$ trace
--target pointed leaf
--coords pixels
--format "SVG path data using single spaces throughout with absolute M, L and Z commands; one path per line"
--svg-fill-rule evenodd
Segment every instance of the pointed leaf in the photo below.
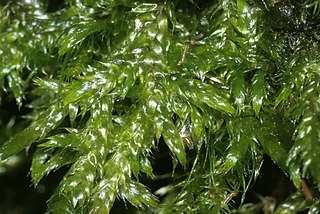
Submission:
M 252 84 L 251 88 L 252 92 L 251 91 L 252 102 L 253 108 L 257 116 L 259 114 L 261 107 L 263 103 L 263 99 L 265 95 L 265 81 L 264 76 L 265 78 L 265 73 L 261 71 L 255 75 L 252 80 Z
M 16 154 L 25 148 L 29 146 L 37 140 L 43 138 L 50 131 L 59 125 L 65 117 L 65 112 L 58 108 L 54 108 L 46 111 L 34 122 L 27 128 L 10 139 L 3 144 L 0 149 L 0 160 L 3 160 L 11 156 Z
M 141 171 L 147 174 L 149 177 L 154 178 L 153 169 L 151 163 L 148 158 L 149 157 L 143 156 L 141 158 L 140 156 L 140 161 Z
M 224 111 L 228 113 L 233 114 L 235 113 L 235 109 L 233 107 L 228 101 L 228 100 L 217 94 L 216 93 L 215 95 L 213 91 L 204 91 L 200 93 L 197 99 L 195 99 L 196 101 L 205 103 L 211 107 L 215 109 Z
M 197 140 L 201 140 L 205 135 L 204 126 L 203 118 L 200 112 L 195 108 L 193 108 L 191 114 L 191 122 L 193 127 L 192 128 L 192 133 Z
M 278 96 L 275 101 L 275 105 L 273 106 L 277 107 L 282 101 L 286 101 L 288 98 L 292 90 L 288 85 L 285 85 L 281 90 L 280 94 Z
M 69 87 L 67 89 L 68 91 L 66 96 L 64 100 L 64 104 L 66 105 L 73 102 L 78 100 L 84 96 L 87 95 L 86 100 L 94 95 L 95 84 L 94 86 L 92 82 L 86 81 L 84 82 L 78 81 L 74 83 Z
M 149 192 L 145 186 L 138 182 L 135 182 L 131 180 L 130 182 L 126 182 L 125 186 L 122 191 L 124 191 L 120 194 L 125 198 L 133 205 L 137 207 L 143 207 L 143 205 L 146 205 L 150 207 L 155 207 L 158 205 L 157 200 L 157 198 Z
M 170 150 L 177 158 L 182 165 L 185 166 L 186 162 L 186 156 L 185 152 L 184 143 L 177 129 L 171 120 L 167 118 L 164 119 L 163 124 L 162 135 L 166 143 Z
M 92 34 L 96 32 L 98 32 L 106 28 L 106 24 L 95 20 L 90 20 L 92 21 L 85 22 L 81 22 L 77 25 L 71 28 L 66 36 L 62 39 L 61 46 L 59 52 L 59 56 L 63 55 L 71 49 L 82 42 L 85 38 Z
M 58 92 L 58 88 L 59 88 L 57 81 L 53 80 L 49 79 L 51 80 L 40 79 L 40 78 L 34 81 L 39 87 L 40 85 L 40 87 L 55 93 Z
M 12 70 L 8 76 L 7 75 L 8 84 L 13 93 L 16 98 L 17 102 L 20 107 L 22 106 L 22 99 L 24 95 L 23 96 L 24 90 L 24 83 L 20 76 L 19 71 L 20 70 Z
M 64 133 L 51 136 L 46 139 L 50 139 L 48 141 L 39 145 L 39 147 L 43 147 L 54 148 L 58 147 L 63 148 L 76 148 L 79 146 L 80 142 L 80 140 L 77 134 L 72 132 L 70 133 Z
M 303 169 L 302 173 L 306 174 L 307 170 L 310 170 L 313 177 L 317 182 L 320 182 L 320 163 L 319 165 L 316 157 L 320 157 L 320 144 L 319 146 L 320 138 L 320 133 L 319 112 L 318 114 L 314 112 L 317 108 L 314 108 L 312 103 L 311 105 L 306 111 L 301 122 L 300 123 L 296 131 L 297 135 L 295 142 L 289 153 L 288 161 L 287 162 L 288 166 L 294 164 L 298 164 L 302 162 Z
M 213 86 L 203 83 L 200 81 L 192 79 L 193 80 L 180 80 L 177 82 L 184 96 L 188 97 L 193 101 L 195 105 L 199 105 L 199 103 L 204 103 L 213 108 L 217 110 L 219 110 L 223 111 L 227 113 L 233 114 L 235 113 L 235 109 L 233 107 L 226 98 L 217 93 L 218 89 L 217 91 Z
M 226 173 L 234 167 L 237 163 L 243 159 L 247 152 L 250 145 L 254 143 L 254 141 L 248 137 L 246 136 L 242 136 L 239 141 L 233 142 L 232 145 L 227 154 L 221 170 L 221 173 Z
M 90 200 L 91 201 L 91 205 L 89 211 L 89 213 L 97 214 L 104 213 L 110 213 L 110 211 L 112 207 L 117 195 L 118 183 L 119 178 L 117 174 L 114 174 L 114 177 L 103 179 L 96 186 L 95 191 Z
M 71 207 L 74 209 L 80 208 L 85 206 L 89 199 L 92 193 L 96 176 L 97 168 L 94 157 L 94 152 L 90 151 L 89 153 L 81 156 L 77 158 L 75 163 L 72 166 L 61 182 L 58 187 L 58 192 L 55 193 L 54 200 L 49 200 L 49 207 L 56 207 L 52 203 L 56 203 L 57 206 L 60 203 L 64 204 L 67 196 L 68 202 L 66 207 Z
M 231 77 L 231 84 L 232 94 L 235 101 L 234 101 L 237 107 L 239 112 L 241 112 L 244 106 L 246 90 L 245 85 L 245 81 L 243 76 L 243 72 L 240 70 L 236 70 L 232 72 Z
M 69 114 L 70 122 L 73 126 L 75 120 L 78 115 L 79 106 L 72 103 L 70 103 L 69 106 Z
M 54 152 L 52 156 L 53 151 L 46 152 L 46 150 L 42 149 L 37 149 L 33 157 L 31 168 L 31 176 L 33 180 L 34 185 L 36 186 L 43 177 L 43 176 L 47 175 L 53 170 L 55 170 L 72 162 L 74 157 L 74 153 L 69 151 L 64 151 L 64 149 L 60 149 Z
M 265 124 L 265 128 L 261 128 L 258 132 L 257 135 L 257 139 L 258 139 L 267 155 L 284 171 L 288 171 L 287 165 L 286 164 L 286 160 L 288 156 L 288 150 L 281 144 L 283 144 L 270 129 L 270 126 L 266 125 Z
M 63 214 L 72 213 L 76 213 L 76 209 L 74 209 L 71 202 L 70 202 L 68 197 L 66 196 L 61 195 L 59 189 L 57 189 L 51 197 L 48 202 L 48 206 L 47 211 L 49 213 L 59 213 Z

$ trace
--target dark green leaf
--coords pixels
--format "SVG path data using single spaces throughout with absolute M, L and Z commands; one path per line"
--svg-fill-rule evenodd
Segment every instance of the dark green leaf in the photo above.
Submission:
M 288 87 L 290 86 L 285 85 L 282 89 L 280 93 L 276 99 L 275 102 L 275 107 L 277 107 L 282 101 L 286 101 L 288 98 L 291 92 L 291 88 Z

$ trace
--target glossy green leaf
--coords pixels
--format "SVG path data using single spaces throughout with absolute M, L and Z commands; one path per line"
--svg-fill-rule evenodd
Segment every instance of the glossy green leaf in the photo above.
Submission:
M 52 170 L 57 170 L 57 169 L 66 165 L 72 163 L 72 162 L 74 158 L 74 152 L 70 151 L 64 151 L 63 149 L 59 149 L 53 152 L 52 150 L 47 152 L 46 149 L 38 149 L 35 153 L 33 157 L 31 168 L 31 176 L 33 180 L 35 187 L 44 176 L 49 174 Z
M 319 166 L 314 158 L 320 155 L 320 147 L 318 144 L 320 136 L 319 133 L 320 127 L 318 117 L 315 115 L 319 115 L 319 103 L 311 103 L 310 107 L 306 112 L 302 120 L 297 129 L 297 135 L 293 146 L 290 151 L 287 164 L 290 165 L 294 164 L 298 160 L 302 161 L 303 169 L 303 174 L 306 174 L 306 170 L 310 170 L 312 174 L 314 179 L 318 182 L 320 181 L 320 170 Z
M 242 33 L 242 35 L 248 35 L 256 33 L 255 31 L 255 27 L 254 22 L 256 22 L 256 17 L 255 17 L 257 13 L 251 13 L 256 9 L 252 9 L 250 13 L 249 6 L 250 8 L 250 6 L 247 1 L 243 0 L 237 0 L 236 3 L 236 8 L 237 15 L 238 15 L 236 20 L 234 20 L 234 27 L 237 28 L 238 31 Z
M 251 95 L 252 99 L 252 105 L 256 115 L 258 115 L 263 104 L 263 100 L 265 96 L 265 74 L 263 71 L 259 71 L 252 79 Z
M 234 100 L 235 105 L 236 105 L 239 112 L 241 112 L 244 106 L 246 90 L 245 85 L 245 81 L 243 76 L 243 72 L 240 71 L 242 70 L 240 70 L 232 71 L 231 77 L 231 87 L 232 93 Z
M 194 105 L 199 105 L 200 103 L 204 103 L 213 108 L 219 110 L 224 111 L 231 114 L 235 113 L 235 109 L 232 106 L 228 101 L 227 99 L 217 93 L 217 92 L 212 86 L 208 85 L 196 80 L 189 80 L 185 81 L 180 80 L 178 83 L 184 96 L 188 97 L 196 104 Z
M 141 171 L 147 174 L 149 177 L 154 178 L 153 169 L 151 163 L 147 157 L 141 157 L 140 159 Z
M 193 108 L 191 114 L 192 133 L 196 140 L 201 141 L 204 137 L 205 134 L 204 123 L 201 113 L 195 108 Z
M 75 120 L 78 115 L 79 106 L 75 105 L 71 103 L 69 105 L 69 111 L 70 123 L 73 124 Z
M 34 128 L 33 127 L 29 127 L 27 128 L 18 134 L 12 139 L 11 139 L 1 146 L 0 151 L 0 159 L 3 160 L 4 160 L 9 157 L 16 154 L 22 150 L 26 147 L 31 145 L 31 144 L 37 140 L 41 133 L 39 132 L 35 132 Z
M 82 82 L 84 83 L 78 82 L 74 84 L 73 84 L 69 90 L 69 92 L 66 97 L 64 103 L 67 104 L 76 101 L 82 97 L 86 95 L 88 96 L 85 98 L 89 98 L 93 96 L 94 88 L 95 90 L 95 85 L 91 85 L 93 84 L 89 82 Z
M 153 12 L 158 10 L 159 5 L 150 3 L 143 3 L 141 4 L 140 4 L 136 7 L 132 9 L 132 12 L 138 13 L 142 13 Z
M 255 143 L 254 138 L 255 140 L 255 136 L 254 127 L 250 124 L 255 124 L 256 122 L 255 118 L 251 117 L 247 117 L 240 120 L 235 118 L 229 120 L 227 126 L 228 131 L 231 139 L 227 145 L 227 152 L 224 156 L 221 168 L 218 172 L 225 174 L 237 165 L 244 163 L 248 152 L 250 147 L 252 147 Z
M 90 199 L 90 203 L 89 212 L 96 213 L 109 213 L 116 199 L 119 190 L 118 189 L 120 179 L 125 180 L 128 172 L 128 167 L 124 170 L 124 167 L 127 167 L 128 163 L 122 158 L 121 154 L 116 153 L 105 165 L 104 168 L 108 170 L 104 171 L 103 177 L 94 188 Z M 120 173 L 119 168 L 123 169 Z
M 59 185 L 58 189 L 52 197 L 49 202 L 49 212 L 56 210 L 60 205 L 66 203 L 66 207 L 70 207 L 75 210 L 80 208 L 81 210 L 89 199 L 92 191 L 96 175 L 96 170 L 94 164 L 94 152 L 89 152 L 89 153 L 78 158 Z M 62 201 L 66 201 L 67 196 L 67 203 Z
M 162 136 L 163 138 L 170 150 L 175 156 L 184 167 L 186 163 L 186 157 L 184 143 L 176 127 L 170 119 L 165 118 L 163 122 Z
M 39 147 L 56 148 L 77 148 L 80 142 L 80 139 L 77 138 L 77 131 L 75 130 L 71 130 L 71 133 L 67 133 L 59 134 L 46 138 L 48 139 L 48 141 L 39 145 Z M 73 131 L 75 132 L 72 132 Z
M 59 191 L 56 191 L 52 197 L 50 199 L 48 204 L 48 208 L 47 210 L 52 213 L 74 213 L 76 212 L 76 208 L 75 210 L 72 205 L 67 197 L 67 196 L 60 195 L 58 198 L 57 192 Z
M 275 211 L 275 214 L 293 214 L 301 212 L 306 210 L 311 206 L 312 202 L 308 201 L 306 201 L 302 192 L 296 192 L 291 195 L 283 202 L 279 205 Z
M 18 71 L 12 70 L 8 76 L 7 77 L 9 87 L 10 87 L 14 94 L 17 100 L 17 102 L 19 105 L 20 106 L 22 105 L 22 101 L 24 89 L 24 83 L 20 76 L 17 72 Z
M 110 211 L 116 198 L 117 194 L 117 185 L 118 177 L 114 177 L 113 179 L 107 178 L 109 179 L 101 180 L 98 185 L 99 189 L 96 193 L 94 193 L 91 199 L 92 202 L 91 209 L 89 209 L 90 213 L 98 214 L 101 213 L 110 213 Z
M 305 211 L 316 212 L 319 205 L 317 194 L 320 181 L 319 146 L 319 62 L 320 38 L 318 30 L 320 5 L 316 0 L 300 1 L 254 0 L 181 1 L 99 0 L 56 1 L 52 0 L 7 1 L 0 3 L 0 142 L 11 136 L 0 149 L 0 175 L 10 173 L 10 166 L 19 152 L 27 148 L 28 158 L 32 159 L 31 174 L 34 184 L 38 184 L 43 177 L 64 166 L 68 169 L 48 204 L 48 213 L 110 213 L 116 200 L 123 200 L 129 212 L 138 212 L 145 208 L 145 213 L 250 213 L 250 206 L 262 212 L 265 207 L 262 201 L 251 201 L 246 196 L 248 189 L 262 195 L 261 200 L 269 197 L 256 188 L 259 178 L 273 189 L 274 180 L 262 177 L 263 161 L 268 168 L 268 155 L 283 171 L 273 170 L 273 176 L 287 176 L 286 185 L 292 182 L 300 192 L 302 178 L 306 180 L 315 197 L 306 204 L 305 195 L 291 196 L 283 203 L 277 198 L 279 213 Z M 247 198 L 249 202 L 238 209 L 238 202 L 243 203 Z M 161 197 L 158 203 L 153 191 Z M 282 193 L 284 185 L 278 186 Z
M 300 165 L 296 163 L 292 163 L 288 166 L 290 177 L 291 175 L 291 179 L 293 183 L 297 189 L 301 189 L 301 172 Z
M 261 129 L 258 133 L 257 139 L 258 139 L 264 149 L 264 150 L 270 157 L 279 167 L 285 171 L 287 171 L 286 158 L 287 160 L 288 155 L 288 151 L 282 144 L 279 140 L 274 133 L 270 132 L 270 130 L 265 128 L 261 128 Z
M 59 125 L 65 116 L 63 111 L 59 108 L 52 108 L 54 109 L 49 109 L 42 114 L 39 118 L 28 127 L 18 134 L 13 137 L 3 144 L 0 148 L 0 160 L 3 160 L 11 156 L 16 154 L 33 143 L 40 139 L 45 137 L 47 133 Z
M 226 173 L 230 170 L 240 161 L 242 161 L 242 160 L 246 154 L 250 145 L 254 143 L 254 141 L 248 137 L 246 136 L 242 136 L 239 141 L 234 142 L 231 144 L 231 148 L 229 149 L 225 159 L 223 163 L 223 166 L 221 170 L 222 173 Z
M 34 81 L 39 87 L 40 85 L 40 87 L 45 89 L 56 93 L 58 90 L 58 84 L 57 82 L 53 80 L 37 79 Z
M 71 48 L 71 50 L 76 47 L 75 46 L 80 44 L 85 38 L 94 33 L 97 32 L 101 31 L 106 28 L 106 27 L 103 22 L 96 21 L 94 20 L 90 20 L 92 21 L 85 22 L 81 22 L 74 26 L 70 28 L 67 34 L 62 38 L 61 45 L 59 51 L 59 55 L 63 55 L 68 52 Z
M 291 88 L 289 88 L 286 84 L 282 89 L 280 93 L 277 97 L 275 101 L 275 107 L 277 107 L 282 101 L 286 101 L 288 98 L 291 92 Z
M 260 143 L 266 153 L 281 169 L 290 174 L 292 180 L 294 184 L 298 189 L 300 188 L 301 178 L 300 168 L 298 164 L 294 163 L 288 165 L 287 162 L 289 157 L 289 153 L 291 142 L 287 140 L 288 136 L 286 134 L 284 129 L 278 129 L 283 125 L 280 121 L 276 119 L 277 115 L 270 115 L 269 118 L 265 118 L 262 120 L 261 127 L 259 126 L 257 133 L 257 139 Z
M 126 182 L 125 186 L 124 186 L 120 189 L 124 192 L 121 194 L 123 198 L 127 199 L 131 204 L 138 207 L 142 207 L 144 205 L 155 207 L 158 205 L 156 197 L 151 194 L 146 188 L 145 186 L 138 182 L 131 181 L 127 182 Z

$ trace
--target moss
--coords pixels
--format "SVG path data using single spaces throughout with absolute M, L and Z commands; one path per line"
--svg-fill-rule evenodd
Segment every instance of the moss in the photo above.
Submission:
M 10 1 L 0 5 L 0 30 L 0 82 L 1 94 L 12 94 L 21 109 L 30 108 L 25 114 L 31 124 L 22 131 L 5 142 L 0 149 L 1 165 L 6 166 L 7 159 L 32 146 L 36 150 L 28 156 L 32 159 L 31 176 L 35 186 L 47 175 L 64 166 L 68 166 L 68 170 L 48 203 L 48 213 L 109 213 L 117 198 L 127 202 L 138 209 L 156 213 L 194 213 L 245 212 L 251 209 L 265 212 L 290 213 L 306 210 L 315 210 L 319 203 L 316 197 L 319 193 L 320 171 L 317 157 L 320 153 L 319 138 L 319 67 L 319 3 L 315 1 L 218 0 L 211 3 L 203 1 L 130 1 L 126 0 L 66 1 L 56 4 L 52 1 Z M 265 157 L 269 157 L 291 180 L 294 187 L 285 200 L 278 201 L 265 199 L 274 195 L 257 195 L 258 201 L 246 201 L 247 192 L 258 178 Z M 164 176 L 167 180 L 160 187 L 156 180 Z M 159 159 L 165 160 L 164 167 L 159 166 Z

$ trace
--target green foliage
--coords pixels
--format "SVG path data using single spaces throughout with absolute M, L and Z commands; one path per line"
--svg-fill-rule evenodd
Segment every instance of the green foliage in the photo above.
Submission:
M 34 1 L 9 1 L 0 4 L 0 82 L 1 94 L 12 94 L 20 107 L 27 106 L 33 110 L 28 115 L 31 124 L 4 143 L 0 149 L 1 164 L 24 149 L 35 147 L 35 151 L 29 154 L 32 159 L 31 174 L 35 186 L 48 174 L 64 166 L 70 167 L 48 203 L 48 213 L 109 213 L 117 197 L 138 208 L 157 213 L 205 213 L 234 212 L 241 213 L 245 206 L 233 206 L 232 199 L 239 197 L 242 205 L 250 187 L 258 176 L 266 154 L 293 180 L 296 191 L 277 207 L 275 213 L 293 213 L 309 209 L 312 214 L 319 206 L 319 200 L 314 197 L 306 200 L 306 190 L 319 196 L 320 172 L 319 158 L 320 154 L 320 94 L 319 25 L 320 17 L 318 1 L 296 1 L 254 0 L 182 1 L 178 0 L 156 1 L 129 0 L 67 1 L 52 11 L 47 10 L 49 2 Z M 155 178 L 153 156 L 159 146 L 164 143 L 169 148 L 172 159 L 173 169 L 171 173 L 176 180 L 167 188 L 161 201 L 138 179 L 145 175 L 151 179 Z M 301 188 L 302 179 L 307 179 L 310 184 L 309 189 Z

